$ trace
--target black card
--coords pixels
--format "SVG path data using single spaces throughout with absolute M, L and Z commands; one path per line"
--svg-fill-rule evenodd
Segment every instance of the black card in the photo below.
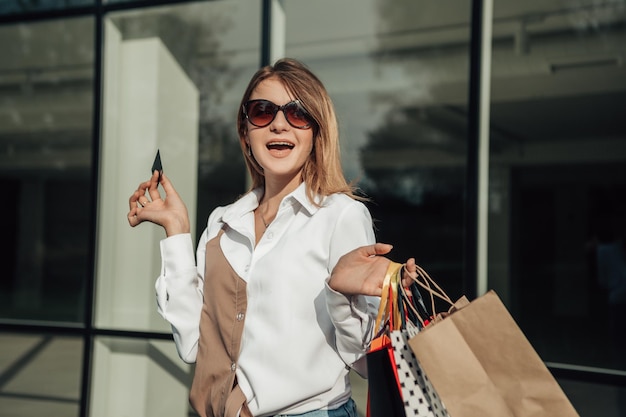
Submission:
M 158 149 L 153 163 L 151 173 L 152 175 L 156 169 L 159 173 L 159 177 L 158 181 L 160 182 L 161 177 L 163 170 L 160 156 L 160 152 Z

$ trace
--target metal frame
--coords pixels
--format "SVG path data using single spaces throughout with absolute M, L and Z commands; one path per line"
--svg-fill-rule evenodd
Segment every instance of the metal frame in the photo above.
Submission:
M 476 256 L 477 252 L 478 226 L 476 220 L 478 216 L 478 183 L 480 164 L 479 153 L 480 126 L 479 122 L 481 109 L 480 104 L 481 75 L 482 65 L 482 30 L 483 0 L 473 0 L 471 6 L 470 59 L 468 107 L 468 124 L 466 180 L 465 226 L 464 245 L 465 249 L 464 264 L 464 276 L 463 285 L 464 293 L 470 299 L 474 299 L 477 294 L 477 261 Z

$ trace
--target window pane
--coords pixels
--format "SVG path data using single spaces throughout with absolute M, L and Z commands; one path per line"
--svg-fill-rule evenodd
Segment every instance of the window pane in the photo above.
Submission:
M 196 236 L 205 228 L 208 215 L 216 205 L 232 201 L 246 190 L 246 176 L 235 125 L 235 118 L 241 95 L 259 63 L 260 3 L 243 1 L 203 2 L 109 14 L 105 22 L 103 141 L 98 236 L 98 268 L 96 326 L 140 330 L 169 331 L 169 326 L 156 312 L 154 283 L 161 270 L 159 240 L 165 237 L 163 230 L 149 223 L 132 229 L 124 216 L 128 210 L 128 199 L 139 183 L 148 180 L 155 153 L 159 150 L 164 170 L 187 205 Z
M 622 59 L 626 46 L 626 10 L 621 2 L 561 1 L 523 2 L 496 0 L 495 4 L 492 72 L 489 249 L 489 284 L 499 291 L 542 358 L 547 361 L 626 370 L 626 271 L 624 245 L 626 234 L 626 120 L 623 116 L 626 99 L 626 72 Z
M 7 14 L 14 14 L 27 12 L 46 11 L 71 8 L 81 6 L 93 5 L 95 0 L 2 0 L 0 3 L 0 15 Z
M 401 262 L 412 256 L 440 283 L 453 298 L 461 296 L 463 264 L 462 260 L 466 148 L 466 117 L 468 82 L 469 3 L 462 1 L 433 2 L 425 1 L 317 1 L 293 0 L 284 3 L 286 14 L 286 55 L 301 59 L 322 79 L 332 97 L 339 118 L 343 165 L 347 178 L 355 180 L 371 200 L 369 207 L 376 223 L 378 240 L 394 244 L 391 258 Z M 365 413 L 367 384 L 359 377 L 353 377 L 353 388 L 359 411 Z M 318 22 L 326 22 L 321 31 Z
M 84 283 L 89 273 L 89 248 L 92 127 L 93 79 L 93 21 L 90 17 L 31 24 L 8 25 L 0 27 L 0 47 L 4 57 L 0 62 L 0 181 L 3 193 L 0 215 L 7 220 L 3 228 L 4 251 L 0 251 L 0 263 L 4 266 L 0 278 L 0 318 L 70 321 L 82 321 Z
M 80 338 L 43 335 L 26 335 L 0 334 L 0 408 L 2 416 L 27 417 L 43 415 L 64 416 L 78 416 L 79 405 L 83 346 Z
M 626 415 L 626 387 L 618 385 L 614 385 L 563 379 L 557 379 L 566 395 L 570 398 L 572 404 L 581 417 L 594 417 L 598 416 L 609 417 L 621 417 Z

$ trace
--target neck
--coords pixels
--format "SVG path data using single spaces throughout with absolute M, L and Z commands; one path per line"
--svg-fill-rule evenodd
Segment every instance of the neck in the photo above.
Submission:
M 279 206 L 284 197 L 291 193 L 300 185 L 301 181 L 291 181 L 286 183 L 282 183 L 275 181 L 267 181 L 264 188 L 264 193 L 259 203 L 257 210 L 261 217 L 261 219 L 266 227 L 275 217 Z
M 264 193 L 259 205 L 269 204 L 269 205 L 277 208 L 284 197 L 294 191 L 302 183 L 301 178 L 299 175 L 287 179 L 278 177 L 265 177 Z

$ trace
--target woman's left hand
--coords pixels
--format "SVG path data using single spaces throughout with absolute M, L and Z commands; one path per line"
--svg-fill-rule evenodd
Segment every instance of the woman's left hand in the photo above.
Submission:
M 392 247 L 391 245 L 379 243 L 372 245 L 360 247 L 348 253 L 341 257 L 332 272 L 328 283 L 331 289 L 346 295 L 362 295 L 381 296 L 383 283 L 390 260 L 383 256 L 391 251 Z M 407 260 L 403 273 L 402 285 L 408 287 L 413 281 L 412 277 L 416 277 L 416 265 L 413 257 Z
M 166 175 L 155 170 L 149 180 L 140 184 L 136 191 L 129 197 L 129 211 L 127 215 L 130 226 L 134 227 L 146 221 L 162 226 L 165 230 L 167 236 L 190 232 L 190 222 L 186 206 L 176 191 L 172 183 Z M 162 198 L 158 190 L 159 182 L 160 177 L 160 183 L 165 192 L 165 198 Z

